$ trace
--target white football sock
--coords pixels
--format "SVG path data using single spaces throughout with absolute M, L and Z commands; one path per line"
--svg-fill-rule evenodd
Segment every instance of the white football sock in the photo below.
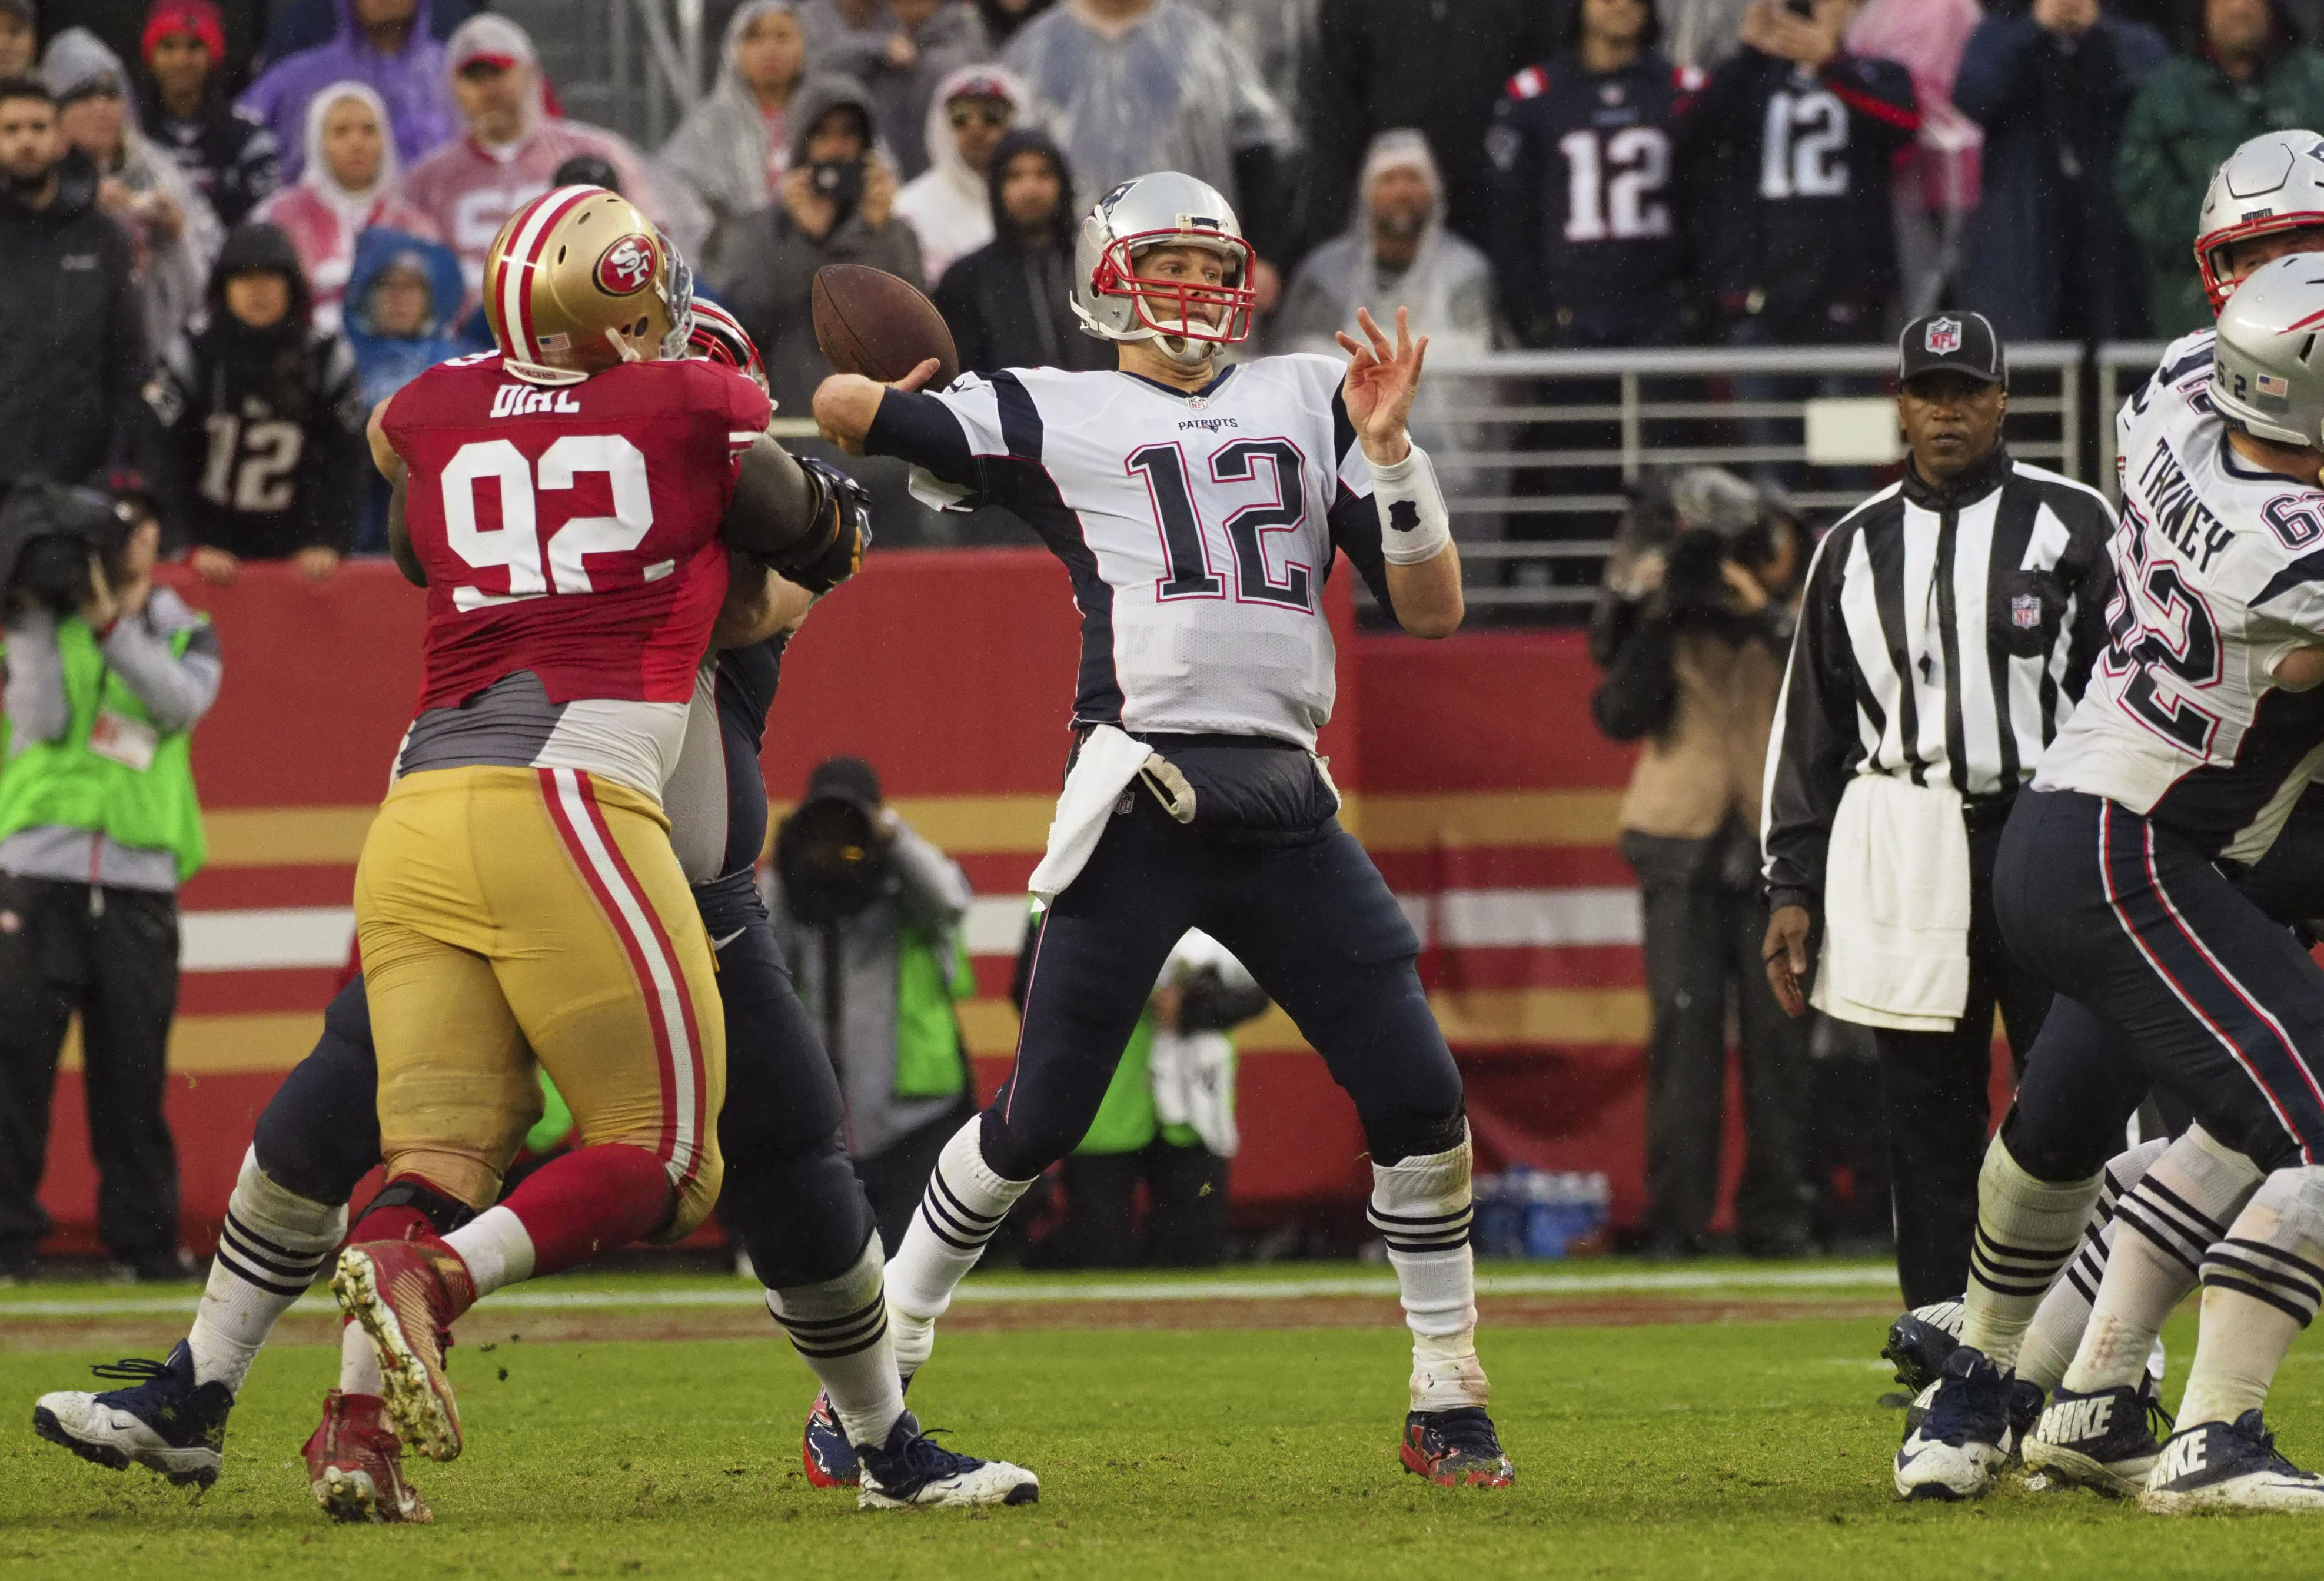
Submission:
M 1442 1153 L 1405 1159 L 1391 1166 L 1374 1165 L 1374 1187 L 1367 1216 L 1386 1242 L 1388 1259 L 1397 1276 L 1400 1299 L 1414 1337 L 1414 1369 L 1410 1380 L 1411 1409 L 1418 1412 L 1488 1405 L 1490 1387 L 1476 1353 L 1473 1256 L 1469 1238 L 1471 1217 L 1471 1146 L 1465 1138 L 1456 1148 Z
M 2262 1408 L 2282 1360 L 2324 1299 L 2324 1169 L 2301 1167 L 2274 1171 L 2263 1182 L 2223 1240 L 2211 1247 L 2202 1265 L 2203 1299 L 2198 1347 L 2179 1414 L 2179 1431 L 2210 1421 L 2233 1422 L 2246 1411 Z
M 533 1244 L 520 1217 L 505 1206 L 494 1206 L 443 1238 L 468 1268 L 479 1299 L 507 1285 L 521 1282 L 532 1276 L 535 1254 Z
M 383 1396 L 383 1383 L 374 1347 L 361 1326 L 349 1319 L 343 1322 L 342 1352 L 338 1387 L 343 1395 L 377 1397 Z
M 188 1336 L 198 1382 L 219 1382 L 236 1392 L 275 1323 L 320 1276 L 346 1230 L 346 1208 L 301 1198 L 273 1181 L 258 1167 L 254 1147 L 246 1152 L 226 1213 L 199 1308 Z
M 2117 1206 L 2115 1242 L 2086 1330 L 2061 1382 L 2078 1393 L 2135 1384 L 2145 1371 L 2155 1339 L 2178 1304 L 2195 1288 L 2204 1255 L 2242 1210 L 2263 1178 L 2249 1160 L 2193 1126 L 2172 1146 Z
M 2088 1324 L 2116 1235 L 2114 1220 L 2117 1204 L 2137 1184 L 2170 1145 L 2169 1138 L 2158 1137 L 2129 1148 L 2108 1161 L 2103 1171 L 2104 1184 L 2085 1225 L 2080 1251 L 2041 1302 L 2019 1353 L 2015 1373 L 2047 1391 L 2057 1388 L 2070 1365 Z
M 2013 1371 L 2025 1334 L 2041 1302 L 2080 1243 L 2082 1228 L 2104 1184 L 2103 1171 L 2080 1181 L 2054 1183 L 2039 1180 L 2017 1164 L 1997 1133 L 1991 1141 L 1979 1176 L 1979 1215 L 1971 1249 L 1961 1343 L 1984 1353 L 2004 1373 Z
M 850 1444 L 880 1447 L 905 1410 L 883 1287 L 883 1248 L 875 1230 L 857 1263 L 843 1276 L 821 1283 L 768 1290 L 768 1308 L 823 1385 Z
M 984 1163 L 980 1141 L 982 1115 L 973 1116 L 945 1146 L 917 1212 L 887 1271 L 887 1294 L 897 1364 L 907 1378 L 926 1362 L 933 1348 L 935 1322 L 946 1311 L 957 1283 L 973 1267 L 1010 1209 L 1033 1182 L 1005 1180 Z

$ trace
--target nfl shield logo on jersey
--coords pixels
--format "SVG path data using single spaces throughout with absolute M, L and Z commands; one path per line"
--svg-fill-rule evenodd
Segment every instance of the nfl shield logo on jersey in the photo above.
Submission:
M 1961 322 L 1955 319 L 1941 317 L 1932 320 L 1927 325 L 1924 334 L 1924 349 L 1932 355 L 1947 356 L 1958 351 L 1961 345 Z
M 2042 623 L 2042 606 L 2039 596 L 2034 595 L 2012 596 L 2010 602 L 2011 617 L 2015 625 L 2023 629 L 2037 629 Z

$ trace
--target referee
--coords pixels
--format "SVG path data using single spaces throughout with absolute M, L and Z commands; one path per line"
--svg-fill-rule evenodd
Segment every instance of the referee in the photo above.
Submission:
M 2020 1066 L 2047 1010 L 2049 992 L 2009 958 L 1993 918 L 1992 862 L 2012 800 L 2070 711 L 2105 643 L 2112 510 L 2093 488 L 2012 458 L 2000 436 L 2007 403 L 2004 352 L 1987 319 L 1967 312 L 1932 315 L 1908 324 L 1900 339 L 1897 408 L 1910 450 L 1900 480 L 1868 498 L 1829 532 L 1813 558 L 1775 721 L 1765 800 L 1764 846 L 1771 918 L 1763 949 L 1772 986 L 1789 1014 L 1803 1015 L 1811 959 L 1835 978 L 1833 938 L 1859 963 L 1848 998 L 1818 983 L 1818 1007 L 1875 1030 L 1888 1134 L 1899 1277 L 1907 1307 L 1950 1299 L 1964 1290 L 1989 1123 L 1990 1043 L 1997 1004 Z M 1926 929 L 1941 896 L 1960 896 L 1967 933 Z M 1863 893 L 1886 892 L 1900 917 L 1859 916 Z M 1934 816 L 1933 838 L 1899 836 Z M 1858 848 L 1835 849 L 1835 819 Z M 1873 875 L 1842 890 L 1842 872 Z M 1967 837 L 1942 826 L 1957 816 Z

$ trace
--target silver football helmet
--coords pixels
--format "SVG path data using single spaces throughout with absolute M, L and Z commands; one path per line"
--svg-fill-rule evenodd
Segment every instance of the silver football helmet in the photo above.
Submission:
M 2223 418 L 2260 439 L 2288 446 L 2324 448 L 2324 254 L 2294 254 L 2264 264 L 2240 282 L 2219 316 L 2209 396 Z
M 1213 187 L 1178 171 L 1162 171 L 1137 177 L 1111 190 L 1100 199 L 1081 227 L 1076 246 L 1073 309 L 1085 334 L 1118 341 L 1150 340 L 1172 362 L 1194 368 L 1211 357 L 1213 347 L 1247 339 L 1257 301 L 1250 280 L 1254 254 L 1229 203 Z M 1142 278 L 1136 273 L 1137 261 L 1154 248 L 1169 246 L 1198 246 L 1220 254 L 1226 268 L 1222 284 Z
M 2206 294 L 2216 315 L 2236 287 L 2238 281 L 2228 273 L 2222 254 L 2229 245 L 2258 236 L 2312 227 L 2324 227 L 2324 137 L 2312 131 L 2291 129 L 2266 133 L 2245 142 L 2215 171 L 2200 209 L 2195 251 Z

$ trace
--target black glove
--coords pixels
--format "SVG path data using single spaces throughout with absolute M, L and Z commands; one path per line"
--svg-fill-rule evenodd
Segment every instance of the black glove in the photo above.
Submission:
M 859 481 L 825 460 L 801 456 L 797 462 L 819 491 L 815 517 L 824 527 L 792 558 L 774 568 L 786 578 L 820 596 L 859 572 L 863 554 L 872 542 L 868 492 Z

